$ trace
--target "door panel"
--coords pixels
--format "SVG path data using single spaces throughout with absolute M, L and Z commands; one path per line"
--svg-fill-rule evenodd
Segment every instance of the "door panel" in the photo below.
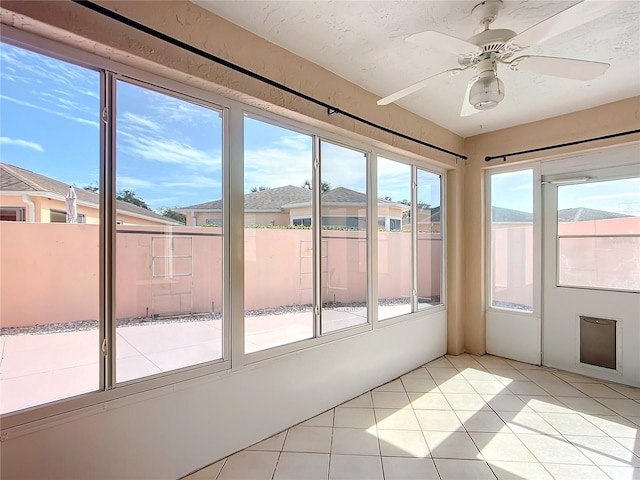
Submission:
M 640 381 L 640 249 L 640 164 L 577 172 L 573 169 L 570 176 L 559 174 L 543 177 L 543 225 L 544 231 L 543 286 L 543 364 L 595 377 L 638 386 Z M 606 368 L 586 359 L 599 357 L 592 354 L 594 349 L 612 348 L 612 352 L 599 352 L 605 357 L 610 354 L 615 356 L 615 366 Z M 599 342 L 608 334 L 612 335 L 611 341 Z M 631 158 L 639 158 L 634 150 L 630 150 Z M 611 320 L 615 321 L 615 331 L 611 332 Z M 553 166 L 558 171 L 558 161 Z

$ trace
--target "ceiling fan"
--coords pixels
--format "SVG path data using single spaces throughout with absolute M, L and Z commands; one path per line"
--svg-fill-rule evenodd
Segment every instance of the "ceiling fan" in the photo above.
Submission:
M 498 63 L 506 64 L 514 71 L 525 70 L 541 74 L 585 81 L 593 79 L 605 73 L 609 66 L 608 63 L 557 57 L 530 55 L 513 56 L 518 52 L 605 15 L 620 5 L 614 1 L 584 0 L 533 26 L 519 34 L 509 29 L 489 29 L 490 25 L 497 17 L 503 6 L 503 0 L 486 0 L 474 6 L 470 17 L 484 27 L 483 31 L 465 40 L 430 30 L 411 35 L 405 40 L 413 43 L 437 48 L 457 55 L 459 67 L 446 70 L 431 76 L 377 101 L 377 105 L 386 105 L 426 87 L 436 77 L 457 75 L 469 69 L 475 70 L 475 75 L 468 84 L 460 116 L 466 116 L 496 107 L 504 97 L 505 90 L 503 82 L 498 77 Z

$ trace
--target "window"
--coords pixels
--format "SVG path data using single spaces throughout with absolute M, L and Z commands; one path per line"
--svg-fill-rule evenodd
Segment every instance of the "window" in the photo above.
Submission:
M 289 229 L 290 217 L 293 225 L 310 227 L 313 222 L 311 180 L 313 176 L 313 137 L 245 116 L 245 153 L 244 176 L 245 219 L 250 218 L 244 231 L 245 253 L 244 297 L 245 309 L 245 353 L 252 353 L 314 337 L 313 291 L 314 273 L 313 229 Z
M 441 176 L 421 169 L 417 169 L 417 201 L 416 205 L 417 231 L 417 282 L 418 310 L 441 304 L 443 251 L 442 236 L 441 187 Z
M 116 379 L 117 383 L 222 359 L 223 333 L 222 321 L 223 301 L 223 228 L 218 226 L 186 226 L 180 217 L 162 215 L 156 212 L 170 212 L 174 206 L 196 205 L 222 198 L 222 121 L 220 111 L 138 84 L 118 80 L 116 84 L 117 114 L 116 118 L 117 192 L 117 206 L 124 223 L 117 226 L 116 249 Z
M 0 303 L 1 337 L 4 347 L 0 385 L 0 413 L 7 413 L 98 390 L 100 385 L 99 344 L 99 226 L 100 192 L 82 193 L 95 224 L 79 229 L 55 223 L 66 223 L 66 208 L 64 197 L 70 185 L 97 185 L 100 162 L 100 73 L 4 43 L 0 43 L 0 100 L 2 141 L 0 147 L 2 187 L 0 201 L 23 207 L 1 207 L 2 220 L 10 220 L 0 227 L 0 241 L 2 245 L 3 299 Z M 47 191 L 30 194 L 28 183 L 42 185 Z
M 412 166 L 378 156 L 378 197 L 377 208 L 379 217 L 389 217 L 389 231 L 378 231 L 378 320 L 383 320 L 412 312 L 412 291 L 413 287 L 412 272 L 413 259 L 412 248 L 411 206 L 412 192 L 411 186 Z
M 533 169 L 490 174 L 490 196 L 491 212 L 490 216 L 491 244 L 491 307 L 515 310 L 526 312 L 533 312 L 533 282 L 534 275 L 533 260 Z
M 25 221 L 25 209 L 22 207 L 0 207 L 0 221 Z
M 367 323 L 368 319 L 367 286 L 367 185 L 366 181 L 367 157 L 365 153 L 321 140 L 320 148 L 321 202 L 322 228 L 321 232 L 320 261 L 321 332 L 326 333 Z
M 640 187 L 640 178 L 628 178 L 624 179 L 608 180 L 572 185 L 558 185 L 558 285 L 627 291 L 640 291 L 640 203 L 637 198 Z

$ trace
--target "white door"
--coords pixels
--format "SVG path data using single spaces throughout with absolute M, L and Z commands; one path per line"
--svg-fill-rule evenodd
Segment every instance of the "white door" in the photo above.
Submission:
M 543 252 L 542 361 L 543 365 L 640 387 L 640 147 L 636 146 L 603 151 L 569 159 L 542 163 L 541 170 L 543 182 Z

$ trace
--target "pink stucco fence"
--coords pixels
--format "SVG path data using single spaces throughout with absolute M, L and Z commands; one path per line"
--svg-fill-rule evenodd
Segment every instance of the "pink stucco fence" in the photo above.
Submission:
M 0 227 L 0 326 L 5 327 L 92 320 L 99 318 L 99 229 L 98 225 L 3 222 Z M 170 233 L 165 227 L 145 226 L 125 226 L 118 229 L 116 245 L 116 318 L 130 318 L 195 313 L 220 312 L 222 308 L 222 238 L 220 228 L 173 227 Z M 311 233 L 307 230 L 245 229 L 245 309 L 252 310 L 311 303 Z M 326 230 L 322 236 L 322 302 L 352 303 L 366 301 L 366 242 L 361 232 Z M 379 298 L 407 297 L 410 292 L 410 235 L 402 232 L 379 232 Z M 419 270 L 418 275 L 419 295 L 425 297 L 440 296 L 442 244 L 439 234 L 420 233 L 418 243 Z

